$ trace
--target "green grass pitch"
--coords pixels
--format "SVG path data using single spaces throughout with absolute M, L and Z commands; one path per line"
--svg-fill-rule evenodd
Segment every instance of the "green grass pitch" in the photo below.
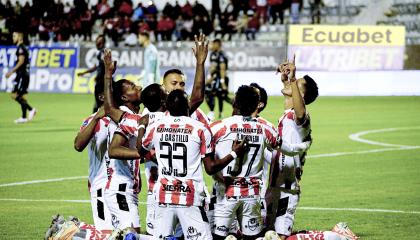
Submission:
M 308 229 L 327 230 L 340 221 L 348 222 L 353 231 L 365 239 L 419 239 L 418 232 L 420 228 L 420 149 L 401 147 L 395 145 L 414 146 L 420 146 L 420 97 L 321 97 L 307 109 L 311 112 L 313 136 L 314 142 L 309 152 L 303 175 L 301 200 L 296 217 L 295 229 Z M 53 214 L 74 215 L 87 222 L 92 222 L 90 203 L 75 203 L 55 201 L 56 200 L 88 200 L 87 179 L 81 179 L 9 186 L 4 184 L 28 181 L 80 176 L 87 176 L 87 152 L 79 153 L 73 149 L 73 140 L 84 117 L 90 114 L 94 98 L 90 95 L 46 94 L 34 93 L 29 95 L 29 102 L 39 110 L 38 114 L 33 122 L 23 125 L 15 125 L 12 121 L 20 116 L 20 108 L 16 102 L 12 101 L 7 93 L 0 93 L 0 239 L 41 239 Z M 262 116 L 275 123 L 283 110 L 283 97 L 271 97 L 267 108 Z M 394 128 L 388 131 L 369 133 L 360 137 L 367 140 L 394 145 L 376 145 L 350 140 L 349 135 L 364 131 Z M 140 204 L 140 211 L 144 227 L 145 206 Z M 139 196 L 139 202 L 146 202 L 144 191 Z M 224 115 L 228 116 L 232 109 L 227 106 Z M 206 177 L 207 182 L 211 182 L 210 178 Z M 395 212 L 381 210 L 397 210 Z

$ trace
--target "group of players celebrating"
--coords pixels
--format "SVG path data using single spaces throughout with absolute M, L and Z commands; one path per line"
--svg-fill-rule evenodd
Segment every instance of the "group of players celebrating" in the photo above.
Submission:
M 84 121 L 75 140 L 75 149 L 81 151 L 88 146 L 89 154 L 89 185 L 94 221 L 94 225 L 87 224 L 76 218 L 66 220 L 60 215 L 56 216 L 46 234 L 46 239 L 287 239 L 358 239 L 345 224 L 337 224 L 332 231 L 319 232 L 315 231 L 292 233 L 295 212 L 300 196 L 300 181 L 306 153 L 311 144 L 311 131 L 310 118 L 305 106 L 316 100 L 319 90 L 314 80 L 308 76 L 297 79 L 294 60 L 281 63 L 278 68 L 283 86 L 285 112 L 280 118 L 277 127 L 260 116 L 267 104 L 267 92 L 257 84 L 242 85 L 234 95 L 232 116 L 211 123 L 199 107 L 204 100 L 205 90 L 205 63 L 208 52 L 208 42 L 205 35 L 195 36 L 195 46 L 193 50 L 196 60 L 196 69 L 193 89 L 190 99 L 185 92 L 185 77 L 181 70 L 173 69 L 164 73 L 163 84 L 152 84 L 143 89 L 126 80 L 113 81 L 112 75 L 116 68 L 109 49 L 105 49 L 103 59 L 105 68 L 104 85 L 98 84 L 95 93 L 103 106 Z M 141 184 L 139 167 L 140 163 L 145 163 L 147 201 L 146 234 L 140 234 L 140 220 L 138 208 L 138 196 Z M 204 171 L 213 177 L 214 184 L 212 194 L 209 193 L 203 175 Z M 139 115 L 141 103 L 145 108 Z

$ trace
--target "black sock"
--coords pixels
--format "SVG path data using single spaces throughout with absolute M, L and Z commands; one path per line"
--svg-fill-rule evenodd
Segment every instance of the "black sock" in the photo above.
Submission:
M 26 104 L 24 104 L 20 103 L 22 112 L 22 118 L 26 118 L 27 114 L 27 109 Z

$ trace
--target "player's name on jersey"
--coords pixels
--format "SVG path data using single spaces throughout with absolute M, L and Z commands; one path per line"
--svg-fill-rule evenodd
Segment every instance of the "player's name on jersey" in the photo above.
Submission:
M 257 136 L 249 135 L 239 134 L 238 136 L 238 140 L 247 140 L 249 142 L 260 142 L 260 136 L 256 135 Z
M 157 130 L 158 133 L 165 133 L 165 132 L 169 133 L 173 133 L 188 134 L 192 134 L 192 129 L 184 128 L 172 128 L 162 127 L 158 127 Z
M 192 191 L 191 187 L 187 185 L 186 186 L 179 184 L 175 185 L 167 184 L 162 184 L 162 188 L 167 192 L 172 192 L 187 193 L 191 193 Z
M 163 134 L 160 139 L 161 143 L 163 141 L 180 142 L 188 142 L 188 135 L 169 134 Z

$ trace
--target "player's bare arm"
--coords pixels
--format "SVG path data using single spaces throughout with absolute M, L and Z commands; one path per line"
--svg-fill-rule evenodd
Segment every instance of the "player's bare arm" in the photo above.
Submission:
M 109 148 L 109 157 L 112 158 L 120 160 L 128 160 L 139 159 L 140 155 L 136 149 L 132 149 L 128 148 L 128 141 L 124 136 L 117 132 L 116 132 L 113 137 L 111 144 Z
M 74 147 L 76 151 L 81 152 L 82 152 L 89 143 L 95 132 L 96 125 L 97 125 L 101 118 L 105 117 L 105 112 L 103 107 L 101 107 L 98 111 L 93 117 L 92 119 L 87 126 L 80 131 L 75 138 L 74 143 Z
M 295 55 L 294 54 L 293 61 L 288 65 L 287 69 L 289 70 L 288 77 L 289 80 L 291 84 L 292 92 L 293 105 L 296 117 L 296 121 L 298 125 L 302 124 L 304 122 L 306 114 L 306 109 L 304 101 L 297 83 L 298 82 L 295 75 L 296 73 L 295 59 Z
M 15 66 L 13 69 L 6 73 L 5 77 L 8 78 L 14 73 L 24 64 L 25 60 L 25 56 L 21 55 L 19 55 L 17 64 Z
M 221 81 L 221 85 L 223 89 L 223 90 L 227 90 L 226 79 L 226 63 L 221 63 L 220 66 L 220 73 Z
M 208 53 L 208 46 L 209 42 L 204 34 L 200 33 L 198 37 L 195 35 L 195 48 L 192 48 L 194 55 L 196 59 L 196 69 L 194 82 L 193 89 L 191 96 L 190 105 L 190 113 L 193 113 L 201 104 L 204 100 L 205 76 L 205 71 L 204 64 L 206 60 Z
M 124 113 L 123 111 L 118 108 L 114 101 L 112 87 L 112 75 L 114 71 L 116 66 L 112 59 L 111 50 L 109 49 L 105 49 L 104 52 L 105 78 L 104 76 L 104 107 L 106 115 L 108 115 L 114 122 L 118 123 Z
M 146 131 L 147 125 L 148 127 L 149 118 L 149 114 L 148 114 L 144 116 L 139 120 L 138 139 L 137 137 L 136 147 L 138 151 L 138 153 L 141 153 L 143 149 L 142 140 Z
M 85 71 L 81 72 L 77 74 L 79 77 L 85 75 L 85 74 L 95 72 L 97 69 L 97 65 L 95 64 L 94 66 L 90 68 Z
M 203 160 L 205 171 L 210 175 L 216 174 L 229 164 L 231 161 L 238 157 L 243 157 L 243 156 L 247 150 L 247 145 L 246 141 L 243 141 L 239 142 L 235 140 L 232 146 L 232 152 L 223 158 L 221 159 L 215 159 L 213 154 L 206 156 Z

